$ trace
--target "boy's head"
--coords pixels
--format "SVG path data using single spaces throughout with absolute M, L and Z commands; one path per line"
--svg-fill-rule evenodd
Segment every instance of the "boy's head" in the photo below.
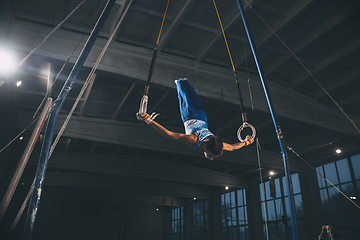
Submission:
M 216 157 L 218 157 L 222 155 L 223 153 L 223 142 L 219 137 L 214 135 L 206 142 L 206 148 L 205 157 L 211 160 Z

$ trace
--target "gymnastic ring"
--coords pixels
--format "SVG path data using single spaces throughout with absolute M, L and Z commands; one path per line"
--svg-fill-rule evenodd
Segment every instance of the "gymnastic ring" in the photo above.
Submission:
M 256 134 L 256 130 L 254 126 L 246 122 L 243 122 L 243 125 L 239 127 L 239 128 L 237 132 L 237 136 L 240 142 L 243 142 L 244 140 L 244 138 L 243 140 L 241 136 L 241 132 L 244 128 L 248 127 L 251 128 L 252 132 L 252 138 L 255 139 Z

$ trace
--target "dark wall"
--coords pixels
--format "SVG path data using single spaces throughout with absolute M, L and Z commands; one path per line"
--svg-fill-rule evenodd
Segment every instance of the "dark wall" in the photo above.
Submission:
M 51 197 L 43 197 L 40 204 L 33 239 L 40 240 L 46 240 L 50 239 L 55 240 L 77 240 L 81 239 L 92 240 L 128 240 L 132 239 L 153 240 L 157 240 L 164 239 L 164 208 L 150 205 L 140 205 L 128 203 L 113 203 L 87 200 L 87 201 L 72 199 L 59 199 Z M 21 239 L 25 217 L 24 215 L 22 220 L 10 239 Z M 160 211 L 155 211 L 157 207 Z

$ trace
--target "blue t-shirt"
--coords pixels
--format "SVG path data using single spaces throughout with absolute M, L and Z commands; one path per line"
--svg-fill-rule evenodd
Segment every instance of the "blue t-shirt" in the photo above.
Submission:
M 184 122 L 185 132 L 188 135 L 192 132 L 198 137 L 197 142 L 195 146 L 193 146 L 193 148 L 198 149 L 203 141 L 206 140 L 208 140 L 211 136 L 215 135 L 209 131 L 206 122 L 198 119 L 190 119 Z

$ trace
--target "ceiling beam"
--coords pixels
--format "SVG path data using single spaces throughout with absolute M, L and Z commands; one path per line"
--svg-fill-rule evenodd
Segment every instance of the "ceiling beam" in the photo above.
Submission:
M 51 157 L 49 164 L 49 167 L 53 168 L 87 172 L 109 174 L 121 176 L 138 177 L 146 179 L 152 179 L 182 183 L 199 184 L 213 186 L 228 186 L 238 188 L 243 188 L 247 187 L 247 180 L 245 179 L 218 172 L 164 160 L 153 158 L 143 157 L 113 156 L 86 154 L 64 154 L 54 153 Z M 35 166 L 38 162 L 38 157 L 36 156 L 30 159 L 29 164 Z
M 310 4 L 314 1 L 311 0 L 301 0 L 297 2 L 283 15 L 285 17 L 280 17 L 276 22 L 271 25 L 271 29 L 268 29 L 262 33 L 259 37 L 255 38 L 253 35 L 254 39 L 254 45 L 258 48 L 270 38 L 273 36 L 273 32 L 276 32 L 291 21 L 293 19 L 304 9 Z M 248 54 L 244 54 L 244 57 L 240 59 L 240 60 L 236 62 L 236 66 L 238 66 L 242 65 L 247 58 L 253 52 L 249 51 Z
M 201 61 L 207 54 L 223 36 L 221 28 L 219 27 L 216 31 L 216 36 L 214 37 L 209 38 L 203 45 L 203 47 L 199 49 L 195 55 L 196 55 L 196 59 L 197 61 Z M 223 22 L 224 30 L 225 31 L 231 27 L 235 22 L 239 21 L 239 11 L 238 9 L 234 9 L 230 16 L 226 18 Z
M 87 189 L 94 190 L 101 190 L 119 192 L 134 194 L 139 194 L 175 197 L 184 198 L 191 198 L 195 197 L 200 198 L 210 198 L 212 193 L 211 191 L 189 186 L 168 182 L 123 176 L 122 176 L 76 173 L 59 173 L 47 172 L 44 182 L 45 186 L 51 186 Z M 25 182 L 30 185 L 33 180 L 33 176 L 29 174 L 23 176 Z
M 325 33 L 341 22 L 343 20 L 356 9 L 352 7 L 346 7 L 344 8 L 339 11 L 329 19 L 318 27 L 317 30 L 306 36 L 300 41 L 298 43 L 291 47 L 291 51 L 295 54 L 303 49 L 311 43 L 320 37 Z M 281 66 L 288 60 L 292 58 L 293 54 L 289 51 L 287 51 L 284 55 L 278 58 L 273 61 L 267 66 L 264 68 L 264 72 L 267 77 L 269 75 Z
M 177 79 L 186 72 L 187 77 L 200 96 L 208 97 L 222 101 L 238 104 L 238 94 L 236 90 L 233 86 L 233 76 L 227 69 L 203 63 L 197 63 L 191 60 L 165 54 L 161 54 L 158 58 L 156 66 L 154 70 L 152 83 L 175 89 L 172 79 Z M 277 115 L 325 128 L 355 136 L 358 136 L 351 125 L 344 124 L 344 118 L 334 107 L 322 104 L 310 97 L 275 82 L 268 83 L 268 90 L 272 95 L 272 99 L 274 107 L 277 111 Z M 148 75 L 148 64 L 152 57 L 152 50 L 131 46 L 124 44 L 113 42 L 109 47 L 109 51 L 105 55 L 98 69 L 132 79 L 135 81 L 145 83 Z M 50 58 L 61 60 L 65 60 L 68 56 L 67 49 L 67 45 L 76 43 L 81 36 L 80 34 L 69 32 L 62 30 L 57 30 L 52 38 L 48 39 L 47 45 L 38 50 L 38 54 Z M 44 26 L 28 23 L 21 21 L 17 21 L 13 26 L 9 39 L 13 48 L 22 51 L 30 51 L 34 48 L 28 44 L 34 42 L 39 38 L 38 33 L 42 33 Z M 268 112 L 268 109 L 261 84 L 257 76 L 251 74 L 252 86 L 252 93 L 254 101 L 254 108 L 259 111 Z M 105 40 L 100 38 L 95 44 L 84 66 L 91 67 L 96 60 L 97 54 L 101 52 Z M 238 76 L 240 84 L 247 85 L 248 74 L 239 72 Z M 250 108 L 251 104 L 249 99 L 244 99 L 244 106 Z M 248 89 L 242 89 L 244 97 L 249 95 Z M 57 49 L 60 41 L 63 45 L 61 50 Z M 349 117 L 360 122 L 358 118 L 351 116 Z
M 337 79 L 337 81 L 335 81 L 327 86 L 324 86 L 327 92 L 330 92 L 336 89 L 341 86 L 346 84 L 354 80 L 360 76 L 360 68 L 356 68 L 356 70 L 347 74 L 346 75 L 342 77 Z M 326 94 L 323 89 L 320 89 L 314 93 L 313 96 L 315 99 L 319 99 L 325 95 Z
M 138 121 L 133 123 L 94 118 L 73 116 L 63 134 L 64 137 L 77 138 L 93 141 L 109 143 L 138 148 L 175 154 L 185 157 L 187 156 L 203 158 L 203 153 L 176 141 L 171 141 L 163 137 L 152 128 L 145 124 L 139 125 Z M 257 165 L 256 154 L 256 149 L 251 146 L 232 152 L 225 152 L 222 156 L 218 158 L 218 161 L 225 161 L 242 164 L 251 165 Z M 269 151 L 262 150 L 263 159 L 263 165 L 275 168 L 283 168 L 282 163 L 278 161 L 281 157 L 280 153 L 276 154 Z M 17 123 L 19 129 L 24 129 L 32 119 L 31 114 L 22 112 L 19 116 Z M 60 114 L 57 121 L 55 132 L 58 132 L 67 115 Z M 303 167 L 295 164 L 291 166 L 295 170 L 300 171 Z M 171 130 L 178 132 L 183 132 L 183 129 L 172 128 Z
M 111 27 L 109 29 L 108 37 L 110 37 L 115 29 L 118 23 L 123 16 L 123 10 L 125 6 L 126 2 L 126 0 L 117 0 L 116 3 L 115 7 L 116 5 L 115 17 L 112 18 L 116 19 L 112 22 L 108 24 L 110 25 L 111 23 Z M 117 31 L 114 36 L 113 39 L 117 39 L 117 37 L 120 31 L 120 29 L 122 25 L 120 25 L 120 26 L 117 30 Z
M 360 43 L 359 39 L 356 39 L 347 46 L 327 57 L 322 61 L 315 66 L 313 70 L 311 70 L 311 74 L 314 75 L 320 72 L 331 65 L 335 63 L 347 55 L 352 53 L 357 49 L 360 47 Z M 298 75 L 296 78 L 291 81 L 291 88 L 293 89 L 297 87 L 305 81 L 311 77 L 307 71 L 304 71 L 303 74 Z
M 166 45 L 169 40 L 176 30 L 180 25 L 187 14 L 191 9 L 197 0 L 187 0 L 183 5 L 172 22 L 170 26 L 161 38 L 160 42 L 157 47 L 158 51 L 161 51 Z

